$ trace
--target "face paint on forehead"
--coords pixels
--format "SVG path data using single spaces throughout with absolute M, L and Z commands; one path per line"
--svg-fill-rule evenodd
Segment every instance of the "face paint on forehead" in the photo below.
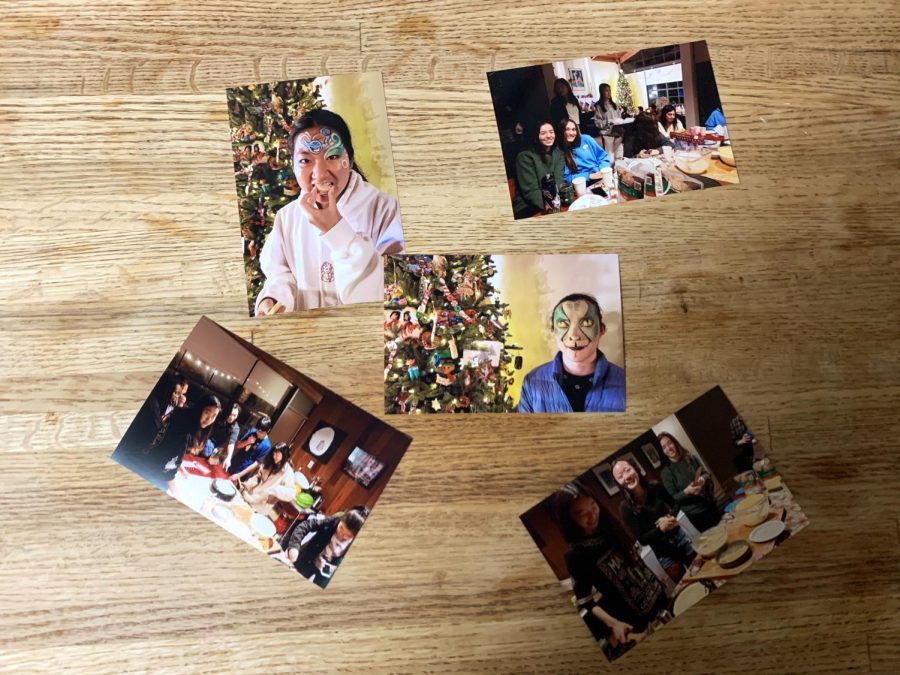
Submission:
M 554 310 L 553 317 L 555 335 L 566 343 L 593 342 L 599 335 L 601 323 L 599 314 L 593 305 L 583 300 L 561 302 Z
M 339 134 L 327 127 L 320 127 L 313 135 L 308 132 L 303 132 L 298 138 L 300 147 L 313 154 L 320 154 L 324 152 L 326 158 L 337 157 L 345 153 L 345 147 Z

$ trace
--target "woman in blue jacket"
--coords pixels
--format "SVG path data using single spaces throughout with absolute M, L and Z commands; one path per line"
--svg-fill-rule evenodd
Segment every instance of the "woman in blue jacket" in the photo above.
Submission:
M 611 166 L 609 156 L 592 137 L 580 133 L 577 126 L 569 119 L 559 124 L 558 143 L 564 155 L 564 178 L 566 183 L 571 183 L 575 177 L 584 177 L 588 186 L 602 178 L 601 169 Z

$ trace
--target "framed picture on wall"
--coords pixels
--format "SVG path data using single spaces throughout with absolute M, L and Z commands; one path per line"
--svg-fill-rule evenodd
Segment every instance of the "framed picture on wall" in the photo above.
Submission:
M 581 90 L 582 91 L 586 90 L 582 69 L 576 69 L 568 68 L 569 78 L 573 91 Z
M 592 470 L 602 485 L 609 496 L 613 496 L 618 493 L 620 489 L 612 474 L 610 462 L 605 462 L 593 467 Z
M 649 443 L 641 445 L 642 452 L 651 466 L 655 469 L 660 467 L 662 463 L 661 459 L 655 447 Z
M 372 455 L 357 446 L 349 455 L 345 461 L 342 470 L 349 475 L 358 483 L 364 487 L 369 488 L 374 482 L 385 468 L 385 464 Z
M 304 449 L 315 457 L 318 462 L 327 463 L 330 458 L 346 437 L 345 433 L 325 421 L 319 421 L 316 426 L 314 431 L 304 445 Z

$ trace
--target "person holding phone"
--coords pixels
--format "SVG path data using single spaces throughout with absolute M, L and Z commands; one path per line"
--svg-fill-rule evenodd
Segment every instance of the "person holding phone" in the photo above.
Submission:
M 697 458 L 689 453 L 673 435 L 667 432 L 663 432 L 657 435 L 663 452 L 669 463 L 662 470 L 660 476 L 663 485 L 679 509 L 684 512 L 696 529 L 701 532 L 715 526 L 721 520 L 721 515 L 712 498 L 711 481 L 710 475 L 703 467 Z
M 286 548 L 288 558 L 294 565 L 298 572 L 321 587 L 325 587 L 367 518 L 369 512 L 365 506 L 355 506 L 340 516 L 327 517 L 319 515 L 309 517 L 294 528 Z

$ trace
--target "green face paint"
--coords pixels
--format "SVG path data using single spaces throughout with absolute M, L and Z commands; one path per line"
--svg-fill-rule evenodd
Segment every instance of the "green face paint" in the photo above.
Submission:
M 601 320 L 596 308 L 591 304 L 583 300 L 561 302 L 553 311 L 553 327 L 555 335 L 564 347 L 573 348 L 581 348 L 598 341 L 601 334 Z

